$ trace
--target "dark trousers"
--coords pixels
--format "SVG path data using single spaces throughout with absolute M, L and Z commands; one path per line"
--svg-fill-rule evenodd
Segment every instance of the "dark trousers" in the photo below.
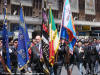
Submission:
M 63 62 L 61 61 L 59 62 L 58 63 L 54 65 L 54 74 L 57 75 L 61 75 L 61 71 L 63 64 Z

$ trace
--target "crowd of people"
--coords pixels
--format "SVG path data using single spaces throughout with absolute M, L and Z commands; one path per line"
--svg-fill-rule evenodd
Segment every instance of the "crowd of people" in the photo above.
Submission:
M 99 73 L 98 69 L 100 62 L 100 40 L 97 40 L 95 37 L 92 42 L 92 40 L 83 39 L 85 40 L 81 39 L 83 40 L 78 40 L 74 49 L 73 54 L 71 54 L 70 55 L 68 46 L 65 45 L 67 45 L 64 39 L 61 40 L 60 47 L 58 51 L 57 60 L 57 61 L 54 67 L 55 67 L 55 75 L 61 75 L 61 72 L 62 66 L 65 66 L 65 68 L 67 72 L 68 75 L 72 75 L 72 73 L 74 65 L 76 65 L 80 73 L 80 75 L 99 75 L 98 71 Z M 84 74 L 84 70 L 85 68 L 85 72 Z
M 9 43 L 9 50 L 10 58 L 11 64 L 10 62 L 11 68 L 11 72 L 15 74 L 19 73 L 17 74 L 29 72 L 32 73 L 30 72 L 37 73 L 43 73 L 41 68 L 43 68 L 39 66 L 41 66 L 40 57 L 41 43 L 41 37 L 42 36 L 38 35 L 33 39 L 32 38 L 31 45 L 28 51 L 29 57 L 29 62 L 26 67 L 27 68 L 24 68 L 20 71 L 18 68 L 18 60 L 17 56 L 18 52 L 17 53 L 18 43 L 18 38 L 10 40 Z M 6 61 L 5 58 L 6 58 L 5 55 L 6 57 L 5 53 L 6 54 L 3 48 L 3 41 L 1 37 L 0 42 L 0 56 L 3 56 L 1 57 L 5 60 L 4 61 Z M 2 61 L 0 57 L 0 75 L 1 74 L 6 74 L 4 68 L 3 64 L 2 66 Z
M 20 72 L 18 69 L 17 50 L 18 44 L 18 40 L 17 38 L 13 40 L 12 39 L 9 43 L 9 51 L 11 63 L 11 72 L 15 74 L 20 73 L 25 73 L 27 72 L 35 74 L 38 73 L 41 75 L 61 75 L 61 71 L 63 66 L 64 66 L 67 72 L 67 75 L 72 75 L 72 73 L 74 65 L 76 65 L 80 73 L 80 75 L 83 75 L 84 74 L 83 69 L 84 68 L 86 72 L 86 75 L 95 75 L 93 74 L 97 75 L 98 73 L 98 66 L 100 63 L 100 40 L 97 40 L 95 37 L 92 42 L 92 40 L 83 39 L 85 40 L 79 40 L 77 41 L 73 51 L 73 54 L 70 53 L 69 46 L 68 42 L 65 41 L 65 39 L 61 39 L 60 42 L 59 48 L 56 54 L 55 55 L 55 62 L 53 66 L 49 65 L 51 64 L 47 65 L 46 63 L 49 63 L 45 61 L 43 56 L 42 53 L 43 55 L 42 46 L 42 40 L 40 35 L 37 35 L 33 40 L 32 38 L 31 45 L 28 51 L 29 57 L 29 62 L 26 67 L 27 68 L 23 68 Z M 4 59 L 5 52 L 3 50 L 2 39 L 0 39 L 0 57 L 1 55 Z M 3 74 L 5 72 L 4 67 L 2 63 L 1 57 L 0 59 L 0 74 Z

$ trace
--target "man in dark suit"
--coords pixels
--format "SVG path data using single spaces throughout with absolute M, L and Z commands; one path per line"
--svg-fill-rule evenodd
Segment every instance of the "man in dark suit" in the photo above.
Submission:
M 40 35 L 37 35 L 35 39 L 36 41 L 36 45 L 32 46 L 31 49 L 30 63 L 29 65 L 31 68 L 33 73 L 42 73 L 43 71 L 43 67 L 41 61 L 42 57 L 42 53 L 41 50 L 42 52 L 41 48 L 42 50 L 41 45 L 41 39 Z

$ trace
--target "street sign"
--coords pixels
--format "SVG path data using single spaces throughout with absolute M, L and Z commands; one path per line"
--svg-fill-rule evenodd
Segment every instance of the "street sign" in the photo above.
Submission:
M 82 30 L 85 31 L 91 31 L 91 26 L 85 25 L 83 27 L 82 25 Z

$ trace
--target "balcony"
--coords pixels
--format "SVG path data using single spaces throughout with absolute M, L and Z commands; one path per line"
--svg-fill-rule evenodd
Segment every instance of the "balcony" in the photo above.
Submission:
M 100 27 L 100 22 L 96 22 L 86 21 L 75 20 L 77 21 L 74 21 L 74 24 L 77 25 L 90 25 L 92 27 Z M 61 25 L 61 20 L 59 19 L 55 19 L 55 23 L 57 23 Z
M 24 6 L 28 6 L 32 7 L 32 0 L 21 0 L 22 5 Z M 19 0 L 11 0 L 11 4 L 18 5 L 20 5 Z
M 25 22 L 28 24 L 42 24 L 42 19 L 37 17 L 31 18 L 33 17 L 25 17 Z M 19 23 L 20 22 L 19 17 L 20 16 L 8 15 L 7 18 L 8 21 L 10 21 L 10 23 Z M 3 22 L 4 16 L 5 15 L 0 15 L 0 20 L 2 20 Z

